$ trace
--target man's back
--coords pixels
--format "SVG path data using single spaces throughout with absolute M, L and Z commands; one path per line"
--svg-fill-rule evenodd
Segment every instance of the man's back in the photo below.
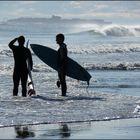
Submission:
M 15 68 L 18 69 L 23 70 L 27 69 L 27 59 L 30 58 L 30 52 L 28 48 L 23 47 L 19 46 L 21 47 L 17 46 L 19 47 L 16 46 L 12 48 L 15 62 Z

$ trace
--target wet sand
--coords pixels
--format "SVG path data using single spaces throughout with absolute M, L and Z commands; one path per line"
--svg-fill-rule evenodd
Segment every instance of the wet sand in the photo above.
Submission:
M 72 123 L 68 123 L 50 124 L 30 125 L 19 126 L 7 127 L 0 128 L 0 139 L 12 139 L 19 138 L 38 139 L 67 139 L 65 138 L 72 139 L 139 139 L 140 137 L 140 118 L 135 118 L 131 119 L 122 119 L 107 121 L 94 121 L 90 122 Z

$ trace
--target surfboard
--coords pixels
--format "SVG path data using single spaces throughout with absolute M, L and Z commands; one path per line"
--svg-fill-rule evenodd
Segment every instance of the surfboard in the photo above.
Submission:
M 31 96 L 37 94 L 35 92 L 33 80 L 32 78 L 31 67 L 28 59 L 27 60 L 28 75 L 27 83 L 28 87 L 28 95 Z M 28 48 L 29 41 L 28 39 L 26 46 Z
M 46 64 L 55 70 L 58 71 L 57 62 L 58 55 L 57 51 L 53 49 L 46 46 L 41 45 L 37 44 L 30 44 L 31 47 L 34 53 Z M 87 81 L 87 82 L 89 86 L 89 83 L 91 76 L 82 66 L 75 61 L 69 57 L 67 57 L 66 74 L 68 76 L 75 79 L 83 81 Z

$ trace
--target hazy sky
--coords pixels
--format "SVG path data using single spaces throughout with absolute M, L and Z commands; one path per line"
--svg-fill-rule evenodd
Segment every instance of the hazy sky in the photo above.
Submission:
M 114 23 L 140 24 L 140 1 L 68 1 L 64 0 L 66 1 L 0 1 L 0 21 L 4 21 L 8 19 L 22 17 L 51 17 L 52 15 L 56 15 L 60 16 L 64 18 L 69 18 L 98 19 L 103 19 L 106 21 L 111 21 Z

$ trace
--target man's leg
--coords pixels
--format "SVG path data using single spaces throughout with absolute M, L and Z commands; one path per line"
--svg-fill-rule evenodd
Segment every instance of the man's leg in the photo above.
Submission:
M 26 72 L 21 74 L 21 78 L 22 92 L 22 96 L 25 97 L 26 97 L 27 91 L 27 83 L 28 73 Z
M 13 92 L 13 96 L 17 96 L 18 94 L 18 89 L 20 78 L 19 74 L 14 71 L 13 76 L 13 81 L 14 85 Z
M 59 74 L 60 84 L 61 82 L 61 88 L 62 96 L 66 96 L 67 89 L 66 82 L 65 76 L 66 78 L 66 76 L 62 74 Z

